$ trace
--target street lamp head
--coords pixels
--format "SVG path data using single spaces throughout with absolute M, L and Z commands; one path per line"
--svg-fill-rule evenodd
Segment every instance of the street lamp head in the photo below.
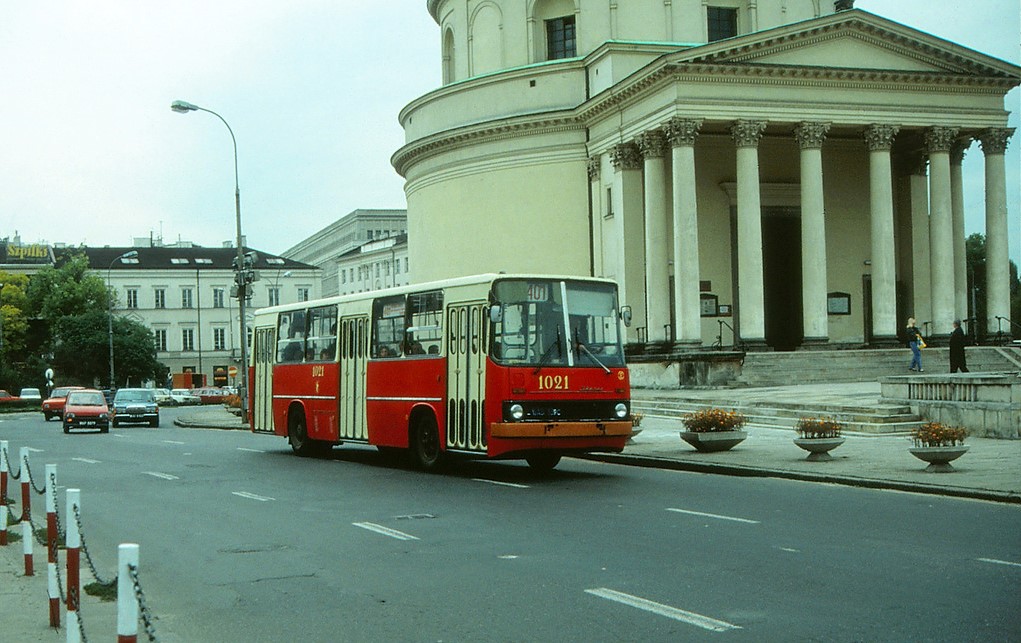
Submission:
M 180 113 L 186 113 L 192 111 L 196 111 L 199 109 L 198 106 L 192 104 L 185 101 L 177 100 L 171 104 L 172 111 Z
M 125 253 L 121 255 L 118 259 L 130 258 L 134 258 L 138 256 L 138 252 L 137 250 L 133 250 Z

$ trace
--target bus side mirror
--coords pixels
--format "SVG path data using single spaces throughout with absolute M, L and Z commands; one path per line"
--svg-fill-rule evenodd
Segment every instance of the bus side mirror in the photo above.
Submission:
M 502 318 L 502 308 L 499 304 L 495 304 L 490 307 L 489 312 L 489 318 L 491 322 L 495 324 L 500 322 Z
M 626 327 L 630 327 L 632 320 L 632 309 L 630 305 L 624 306 L 620 309 L 620 317 Z

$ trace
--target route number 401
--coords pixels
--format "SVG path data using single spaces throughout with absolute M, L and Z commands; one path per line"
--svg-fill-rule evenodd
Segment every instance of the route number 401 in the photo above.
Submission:
M 546 375 L 538 377 L 538 386 L 539 390 L 569 390 L 568 375 Z

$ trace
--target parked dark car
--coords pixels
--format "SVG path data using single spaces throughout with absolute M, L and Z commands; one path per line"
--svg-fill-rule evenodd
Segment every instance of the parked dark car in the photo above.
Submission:
M 114 396 L 113 403 L 112 423 L 114 427 L 127 423 L 147 423 L 152 427 L 159 427 L 159 407 L 155 400 L 153 389 L 129 388 L 118 389 Z
M 68 394 L 73 390 L 81 390 L 85 387 L 75 386 L 61 386 L 53 389 L 49 397 L 42 402 L 42 411 L 47 422 L 54 417 L 58 418 L 62 417 L 66 399 Z
M 102 434 L 109 432 L 110 416 L 110 410 L 101 391 L 93 389 L 77 389 L 69 392 L 64 403 L 62 424 L 64 433 L 69 433 L 71 429 L 88 428 L 98 428 Z

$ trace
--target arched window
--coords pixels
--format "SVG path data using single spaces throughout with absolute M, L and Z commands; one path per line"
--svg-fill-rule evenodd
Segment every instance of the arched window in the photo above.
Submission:
M 442 80 L 443 84 L 450 84 L 456 80 L 455 63 L 455 51 L 453 30 L 448 28 L 444 32 L 442 48 Z

